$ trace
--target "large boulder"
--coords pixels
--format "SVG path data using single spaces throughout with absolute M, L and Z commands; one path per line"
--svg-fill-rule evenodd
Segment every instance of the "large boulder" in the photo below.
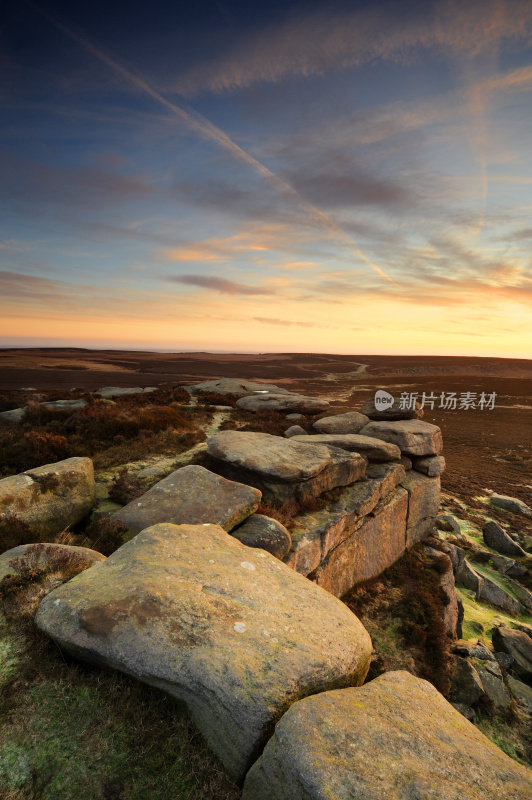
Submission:
M 363 435 L 374 437 L 392 443 L 398 446 L 402 452 L 409 456 L 427 456 L 438 455 L 441 451 L 443 446 L 441 430 L 438 426 L 416 419 L 397 421 L 372 421 L 359 432 Z
M 497 608 L 499 608 L 513 616 L 517 616 L 524 612 L 524 606 L 508 592 L 494 581 L 484 575 L 481 578 L 476 594 L 476 599 L 484 601 Z
M 488 521 L 483 526 L 482 530 L 484 542 L 489 547 L 504 555 L 516 557 L 526 557 L 526 553 L 520 545 L 512 539 L 500 525 L 493 521 Z
M 272 384 L 243 380 L 235 378 L 220 378 L 206 381 L 196 384 L 183 387 L 191 394 L 205 394 L 213 393 L 237 397 L 242 397 L 255 392 L 279 394 L 289 394 L 287 390 Z
M 364 414 L 357 412 L 347 412 L 339 415 L 323 417 L 313 423 L 313 427 L 318 433 L 327 434 L 356 434 L 369 422 L 369 418 Z
M 292 543 L 290 534 L 286 528 L 277 520 L 261 514 L 252 514 L 242 525 L 231 531 L 231 535 L 238 539 L 241 543 L 249 547 L 258 548 L 262 548 L 276 557 L 281 560 L 286 556 L 290 549 Z
M 326 434 L 304 435 L 298 435 L 292 438 L 296 441 L 312 444 L 318 444 L 327 445 L 340 448 L 352 452 L 356 452 L 364 456 L 371 462 L 383 463 L 384 462 L 395 461 L 399 462 L 401 457 L 401 452 L 398 447 L 392 444 L 388 443 L 376 438 L 357 434 L 344 434 L 324 433 Z
M 121 522 L 127 526 L 130 535 L 135 535 L 147 527 L 162 522 L 169 522 L 175 524 L 195 524 L 216 523 L 229 532 L 258 509 L 261 499 L 261 492 L 255 488 L 229 480 L 198 465 L 188 465 L 175 471 L 157 483 L 146 493 L 112 515 L 111 519 Z
M 0 480 L 0 522 L 8 525 L 10 520 L 15 518 L 30 528 L 42 538 L 54 536 L 66 528 L 79 522 L 91 509 L 95 496 L 95 486 L 93 464 L 91 458 L 76 457 L 38 467 Z
M 162 524 L 146 529 L 102 562 L 49 594 L 41 604 L 36 617 L 37 626 L 78 658 L 117 669 L 165 691 L 186 703 L 204 738 L 236 781 L 241 781 L 266 741 L 276 720 L 298 699 L 330 688 L 361 684 L 366 676 L 372 647 L 368 632 L 345 605 L 262 550 L 250 551 L 217 525 L 180 525 Z
M 230 479 L 240 481 L 261 490 L 265 500 L 271 500 L 278 504 L 294 500 L 303 503 L 330 489 L 350 484 L 363 476 L 366 468 L 366 461 L 360 455 L 322 445 L 299 442 L 295 436 L 290 439 L 263 433 L 232 431 L 223 431 L 208 438 L 207 451 L 213 469 Z
M 247 411 L 256 412 L 266 412 L 270 411 L 287 412 L 297 412 L 305 414 L 316 414 L 327 410 L 329 406 L 329 402 L 325 400 L 292 393 L 258 393 L 252 395 L 241 397 L 236 403 L 237 407 Z
M 495 709 L 502 712 L 506 712 L 510 710 L 512 696 L 504 680 L 500 665 L 495 661 L 482 661 L 475 664 L 478 674 L 480 680 L 487 698 Z
M 450 705 L 432 685 L 404 671 L 386 673 L 360 688 L 352 688 L 318 694 L 295 703 L 277 724 L 275 730 L 262 755 L 249 772 L 244 785 L 242 800 L 400 800 L 522 800 L 532 793 L 532 772 L 509 757 Z
M 0 421 L 11 422 L 19 423 L 23 421 L 26 415 L 27 411 L 27 406 L 22 407 L 0 412 Z
M 495 506 L 511 512 L 517 514 L 530 518 L 532 518 L 532 509 L 522 500 L 509 496 L 494 494 L 490 498 L 490 503 Z
M 36 577 L 52 572 L 79 571 L 89 568 L 95 564 L 105 560 L 105 556 L 89 548 L 52 543 L 37 543 L 20 545 L 9 550 L 0 555 L 0 583 L 8 576 L 32 575 Z
M 400 408 L 398 400 L 394 398 L 394 403 L 391 407 L 383 409 L 377 409 L 375 405 L 374 396 L 364 402 L 361 408 L 361 413 L 373 420 L 387 420 L 392 421 L 422 418 L 424 413 L 422 408 L 415 403 L 414 408 Z
M 504 626 L 500 626 L 493 629 L 492 634 L 492 640 L 494 647 L 497 651 L 507 653 L 513 658 L 515 671 L 524 680 L 529 683 L 532 681 L 532 639 L 524 631 L 509 628 Z

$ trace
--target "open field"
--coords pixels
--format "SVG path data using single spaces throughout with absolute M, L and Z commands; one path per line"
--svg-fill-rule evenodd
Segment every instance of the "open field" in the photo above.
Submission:
M 497 394 L 494 410 L 446 410 L 425 408 L 425 419 L 440 426 L 443 432 L 447 470 L 443 477 L 443 488 L 473 497 L 488 489 L 515 495 L 528 503 L 532 503 L 532 360 L 499 358 L 304 354 L 255 354 L 165 353 L 40 348 L 0 350 L 0 390 L 17 401 L 21 387 L 33 387 L 46 392 L 50 400 L 54 391 L 64 392 L 73 389 L 93 391 L 105 385 L 169 387 L 219 377 L 235 377 L 270 382 L 301 393 L 326 397 L 346 408 L 357 408 L 380 387 L 397 396 L 402 392 L 434 393 L 438 398 L 442 392 L 483 392 Z

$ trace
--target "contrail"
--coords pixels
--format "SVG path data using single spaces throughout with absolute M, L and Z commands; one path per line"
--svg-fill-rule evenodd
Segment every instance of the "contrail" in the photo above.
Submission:
M 159 103 L 176 116 L 189 128 L 204 138 L 217 144 L 233 156 L 247 164 L 282 193 L 290 197 L 321 227 L 325 229 L 344 246 L 349 248 L 354 254 L 384 279 L 396 285 L 399 285 L 367 256 L 361 250 L 351 236 L 338 225 L 325 213 L 307 201 L 290 185 L 239 146 L 220 129 L 199 113 L 190 107 L 185 109 L 167 99 L 144 80 L 130 71 L 82 36 L 47 12 L 28 0 L 26 0 L 28 6 L 45 18 L 68 37 L 79 44 L 96 58 L 106 64 L 110 69 L 132 85 Z

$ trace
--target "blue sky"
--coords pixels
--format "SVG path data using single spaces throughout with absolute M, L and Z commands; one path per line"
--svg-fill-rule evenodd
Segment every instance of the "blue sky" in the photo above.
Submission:
M 184 6 L 174 3 L 21 3 L 7 12 L 0 34 L 4 79 L 1 91 L 0 344 L 273 351 L 466 354 L 530 357 L 532 350 L 532 136 L 532 4 L 523 0 L 406 2 L 256 4 L 220 2 Z

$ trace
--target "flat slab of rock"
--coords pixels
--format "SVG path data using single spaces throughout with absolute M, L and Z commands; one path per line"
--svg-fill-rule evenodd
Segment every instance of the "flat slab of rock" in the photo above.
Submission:
M 325 411 L 329 406 L 329 402 L 325 400 L 292 393 L 258 393 L 239 398 L 236 403 L 237 407 L 248 411 L 257 412 L 265 411 L 292 412 L 298 412 L 304 414 L 315 414 Z
M 288 394 L 287 390 L 272 384 L 250 381 L 233 378 L 219 378 L 221 379 L 210 380 L 183 387 L 191 394 L 215 393 L 237 397 L 242 397 L 255 392 L 265 392 L 277 394 Z
M 485 543 L 489 547 L 504 555 L 516 557 L 525 557 L 528 555 L 519 544 L 512 539 L 500 525 L 493 521 L 487 521 L 482 528 L 483 538 Z
M 235 781 L 241 781 L 267 739 L 276 720 L 300 697 L 330 688 L 362 684 L 369 665 L 372 642 L 364 627 L 345 605 L 262 550 L 250 551 L 218 526 L 160 524 L 147 529 L 116 551 L 106 560 L 53 591 L 41 603 L 36 618 L 37 626 L 76 657 L 121 670 L 184 701 L 205 739 Z
M 62 400 L 46 402 L 42 403 L 42 406 L 49 411 L 72 412 L 82 410 L 87 407 L 88 404 L 86 400 L 80 399 L 75 399 L 71 400 Z
M 13 409 L 6 411 L 0 412 L 0 421 L 3 420 L 6 422 L 14 422 L 18 423 L 22 422 L 26 415 L 27 407 L 24 407 Z
M 324 417 L 313 423 L 313 427 L 318 433 L 329 434 L 356 434 L 369 422 L 369 418 L 364 414 L 357 412 L 347 412 L 347 413 Z
M 397 421 L 372 421 L 361 430 L 361 434 L 381 439 L 399 446 L 401 452 L 409 456 L 427 456 L 438 455 L 441 451 L 443 446 L 441 430 L 438 426 L 416 419 Z
M 241 525 L 230 533 L 243 544 L 249 547 L 258 548 L 262 548 L 276 557 L 281 560 L 286 556 L 290 549 L 291 545 L 291 537 L 289 531 L 279 521 L 261 514 L 253 514 Z
M 41 466 L 0 480 L 0 522 L 6 518 L 15 517 L 31 527 L 42 536 L 51 536 L 80 521 L 91 509 L 95 495 L 95 486 L 93 464 L 91 458 L 76 457 Z
M 74 564 L 80 570 L 89 568 L 95 564 L 105 560 L 105 556 L 89 548 L 65 545 L 55 543 L 22 544 L 9 550 L 0 555 L 0 583 L 7 575 L 20 575 L 28 570 L 38 574 L 54 572 L 60 572 L 71 569 Z
M 262 491 L 265 499 L 274 501 L 278 504 L 292 500 L 304 502 L 330 489 L 347 485 L 363 477 L 367 461 L 357 454 L 319 444 L 310 444 L 296 441 L 297 437 L 286 438 L 263 433 L 232 431 L 223 431 L 208 438 L 207 451 L 213 469 L 228 478 L 256 487 Z
M 163 522 L 169 522 L 175 524 L 197 524 L 214 523 L 229 531 L 256 511 L 261 501 L 261 492 L 255 488 L 229 480 L 198 465 L 188 465 L 175 471 L 157 483 L 146 493 L 112 515 L 111 519 L 127 525 L 130 535 L 134 536 L 147 527 Z
M 395 398 L 393 406 L 386 409 L 377 409 L 375 406 L 374 398 L 371 398 L 364 402 L 361 408 L 361 413 L 373 420 L 389 420 L 391 421 L 422 418 L 424 413 L 422 409 L 416 405 L 414 409 L 401 409 L 399 406 L 399 398 Z
M 532 509 L 524 502 L 516 498 L 508 496 L 496 494 L 493 494 L 490 498 L 490 503 L 495 506 L 532 519 Z
M 242 800 L 372 800 L 522 800 L 532 794 L 532 772 L 505 754 L 447 702 L 431 684 L 403 671 L 386 673 L 362 687 L 322 693 L 305 699 L 293 705 L 279 722 L 262 755 L 250 770 L 244 785 Z
M 418 459 L 414 459 L 413 464 L 414 469 L 430 477 L 435 477 L 442 474 L 445 470 L 446 465 L 444 456 L 431 456 L 427 457 L 423 457 Z
M 120 397 L 146 393 L 151 393 L 157 391 L 157 387 L 105 387 L 95 392 L 95 394 L 103 398 L 110 399 L 116 397 Z
M 357 434 L 340 434 L 326 433 L 328 434 L 302 435 L 296 435 L 293 440 L 311 444 L 322 444 L 340 448 L 352 452 L 357 452 L 364 456 L 371 462 L 375 462 L 379 463 L 393 461 L 400 461 L 401 457 L 401 451 L 397 446 L 373 437 Z

